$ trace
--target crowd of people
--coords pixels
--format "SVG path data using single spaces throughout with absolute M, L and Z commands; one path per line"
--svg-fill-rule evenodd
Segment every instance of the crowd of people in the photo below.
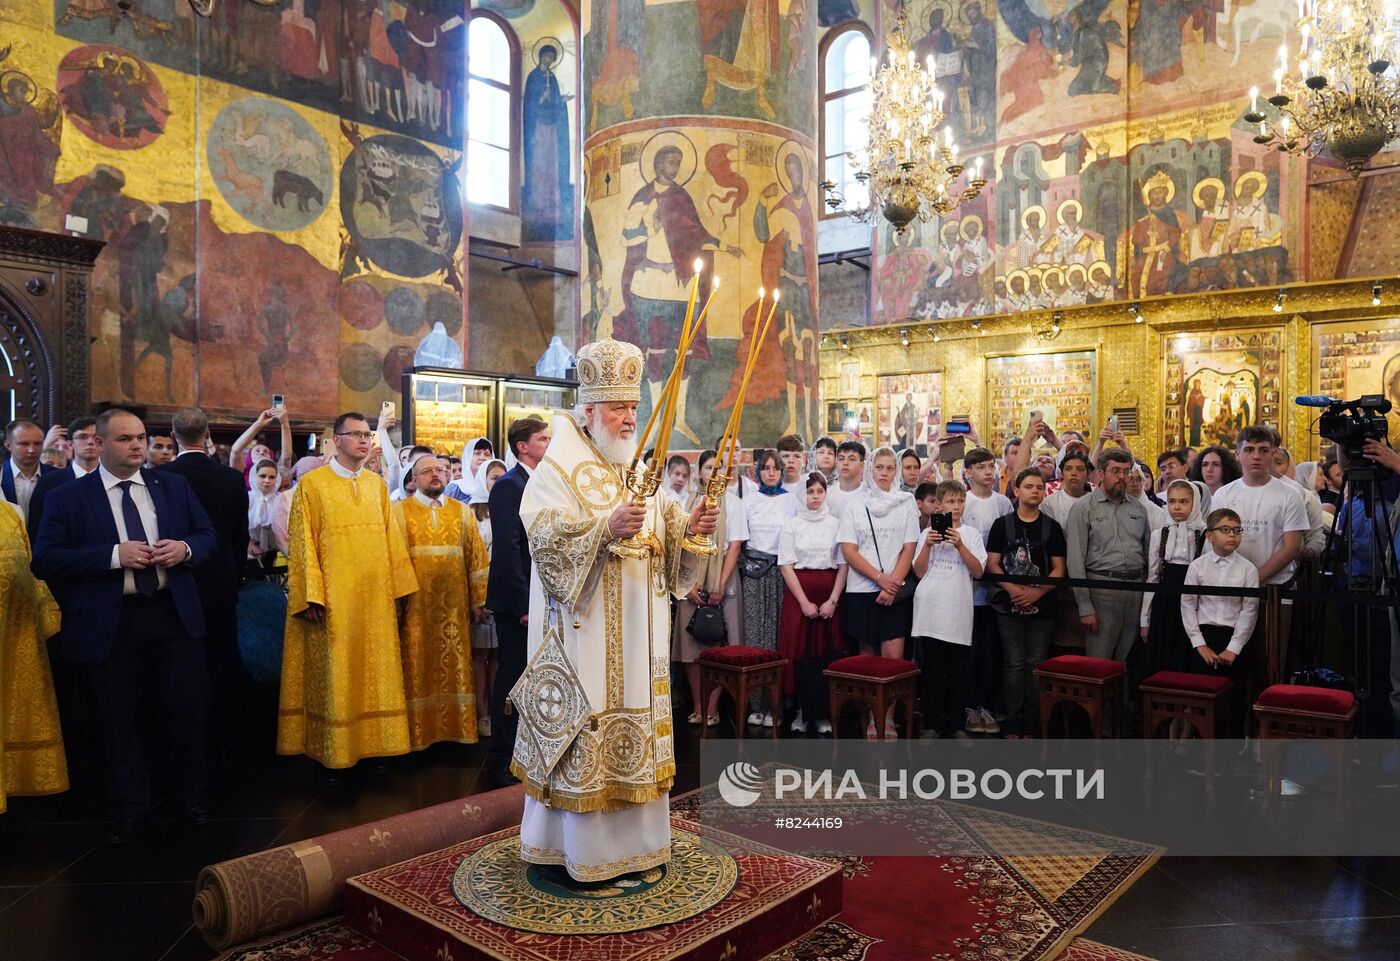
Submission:
M 202 792 L 210 760 L 235 739 L 251 682 L 240 653 L 239 604 L 249 578 L 271 579 L 287 607 L 275 645 L 281 658 L 276 751 L 309 756 L 328 785 L 349 767 L 445 742 L 487 742 L 486 775 L 508 784 L 516 729 L 506 698 L 524 670 L 532 557 L 520 500 L 550 444 L 550 424 L 533 416 L 510 424 L 503 456 L 483 437 L 452 453 L 393 441 L 394 418 L 342 413 L 319 453 L 296 458 L 286 410 L 266 410 L 227 451 L 212 442 L 207 416 L 193 407 L 176 413 L 164 434 L 120 408 L 46 429 L 26 419 L 6 425 L 0 489 L 12 508 L 0 510 L 0 627 L 0 797 L 66 790 L 62 734 L 81 704 L 101 730 L 114 843 L 129 841 L 151 809 L 150 769 L 141 716 L 153 697 L 173 780 L 192 822 L 205 820 Z M 1145 462 L 1111 424 L 1093 438 L 1053 428 L 1033 414 L 1023 434 L 992 451 L 976 438 L 952 460 L 941 453 L 962 436 L 943 434 L 923 454 L 847 440 L 780 437 L 731 468 L 713 536 L 721 550 L 700 560 L 695 586 L 673 603 L 670 659 L 683 679 L 677 710 L 691 726 L 720 724 L 718 694 L 700 704 L 698 656 L 716 643 L 778 650 L 789 662 L 778 704 L 757 693 L 740 715 L 756 727 L 784 726 L 790 736 L 833 736 L 823 668 L 851 652 L 914 660 L 922 669 L 916 716 L 923 737 L 1037 736 L 1035 668 L 1057 649 L 1125 662 L 1134 683 L 1160 669 L 1224 673 L 1236 680 L 1230 729 L 1247 734 L 1249 696 L 1264 674 L 1257 587 L 1298 583 L 1318 564 L 1339 511 L 1365 509 L 1344 496 L 1344 461 L 1296 462 L 1270 427 L 1242 428 L 1236 449 L 1168 450 Z M 696 513 L 724 458 L 709 450 L 665 459 L 660 494 Z M 1385 699 L 1393 638 L 1382 630 L 1370 697 L 1388 733 L 1400 691 Z M 1372 440 L 1364 455 L 1381 468 L 1387 505 L 1400 493 L 1400 455 Z M 857 721 L 867 735 L 896 733 L 895 710 Z M 1342 574 L 1363 577 L 1366 551 L 1354 550 Z M 1191 593 L 1191 587 L 1246 589 L 1236 596 Z M 281 436 L 277 451 L 259 439 L 270 427 Z

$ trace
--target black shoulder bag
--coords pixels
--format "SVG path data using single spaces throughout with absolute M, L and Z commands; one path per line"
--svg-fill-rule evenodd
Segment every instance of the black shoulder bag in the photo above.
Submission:
M 918 587 L 918 578 L 913 576 L 911 571 L 907 576 L 894 596 L 893 604 L 912 599 Z M 880 569 L 882 573 L 888 573 L 892 575 L 893 571 L 885 571 L 876 533 L 873 524 L 873 518 L 867 506 L 865 510 L 872 535 L 872 539 L 876 551 Z

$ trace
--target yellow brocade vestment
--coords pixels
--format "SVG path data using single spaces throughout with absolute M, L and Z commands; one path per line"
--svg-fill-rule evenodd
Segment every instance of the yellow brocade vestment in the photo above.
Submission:
M 420 590 L 409 598 L 400 634 L 411 747 L 417 751 L 439 741 L 474 743 L 478 740 L 471 643 L 471 610 L 484 607 L 489 563 L 476 519 L 460 502 L 447 497 L 438 508 L 426 506 L 414 497 L 392 504 L 392 514 L 405 539 Z
M 44 642 L 58 631 L 61 614 L 46 585 L 30 573 L 30 547 L 21 516 L 8 505 L 0 505 L 0 813 L 6 809 L 6 795 L 44 795 L 68 790 L 69 783 L 53 681 Z
M 391 520 L 388 490 L 381 478 L 365 470 L 355 479 L 341 477 L 329 465 L 306 474 L 295 489 L 289 520 L 289 593 L 282 666 L 277 753 L 305 754 L 328 768 L 347 768 L 363 757 L 405 754 L 410 748 L 395 599 L 412 594 L 418 586 L 400 527 Z M 314 603 L 326 609 L 321 625 L 297 616 Z

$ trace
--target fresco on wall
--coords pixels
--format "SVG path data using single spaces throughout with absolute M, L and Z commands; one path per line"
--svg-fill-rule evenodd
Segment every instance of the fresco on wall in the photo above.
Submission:
M 56 92 L 43 87 L 10 56 L 11 48 L 7 47 L 0 51 L 0 223 L 29 227 L 39 226 L 33 215 L 41 196 L 52 191 L 55 168 L 61 153 L 63 126 L 63 112 Z
M 895 238 L 882 226 L 875 256 L 872 322 L 883 323 L 1075 306 L 1121 299 L 1288 283 L 1299 275 L 1300 240 L 1290 186 L 1299 173 L 1296 163 L 1252 142 L 1257 130 L 1243 123 L 1248 88 L 1272 77 L 1279 43 L 1297 7 L 1277 0 L 1240 4 L 1187 3 L 1182 0 L 1085 0 L 1051 4 L 1036 0 L 1002 0 L 972 9 L 977 0 L 909 3 L 919 59 L 933 55 L 951 126 L 960 142 L 986 157 L 995 177 L 976 204 L 944 221 L 917 226 L 910 237 Z M 967 24 L 984 13 L 996 27 L 992 124 L 979 120 L 986 65 L 977 66 L 975 34 Z M 971 217 L 974 244 L 983 239 L 990 251 L 990 266 L 962 235 Z
M 275 231 L 288 231 L 304 228 L 322 215 L 332 191 L 332 166 L 327 143 L 309 123 L 287 105 L 263 98 L 249 98 L 232 103 L 221 111 L 211 124 L 207 137 L 208 162 L 219 191 L 230 207 L 255 226 Z
M 716 273 L 724 281 L 688 360 L 685 406 L 675 430 L 690 443 L 710 444 L 721 431 L 745 360 L 748 337 L 760 315 L 756 292 L 761 283 L 771 293 L 763 309 L 766 317 L 773 288 L 783 292 L 758 364 L 766 371 L 784 370 L 786 377 L 755 377 L 749 388 L 750 423 L 765 436 L 795 430 L 806 435 L 818 425 L 816 365 L 816 291 L 809 279 L 816 275 L 814 151 L 810 145 L 759 131 L 667 127 L 606 142 L 586 154 L 589 190 L 585 228 L 590 268 L 585 302 L 593 306 L 580 337 L 587 339 L 611 335 L 638 343 L 648 358 L 642 415 L 646 414 L 673 362 L 696 258 L 702 262 L 700 289 L 707 292 Z
M 522 238 L 528 240 L 569 240 L 574 236 L 574 199 L 571 179 L 572 131 L 569 106 L 575 96 L 563 92 L 556 68 L 572 70 L 564 43 L 555 37 L 544 37 L 533 45 L 534 66 L 526 77 L 521 98 L 523 165 L 521 184 Z
M 96 142 L 115 149 L 132 150 L 149 145 L 163 132 L 169 109 L 163 88 L 149 66 L 128 52 L 116 47 L 95 45 L 75 48 L 60 63 L 58 71 L 59 96 L 68 115 L 77 129 Z
M 584 5 L 583 55 L 585 102 L 585 138 L 610 125 L 642 118 L 681 116 L 754 117 L 795 129 L 815 129 L 815 47 L 811 45 L 818 14 L 811 0 L 702 0 L 696 3 L 646 3 L 642 0 L 588 0 Z M 651 69 L 666 77 L 665 83 L 642 84 L 641 77 Z
M 349 124 L 342 129 L 353 148 L 345 160 L 340 173 L 340 210 L 350 241 L 345 250 L 342 275 L 349 276 L 370 262 L 387 271 L 411 278 L 441 273 L 449 285 L 461 288 L 453 258 L 461 238 L 461 200 L 457 173 L 460 157 L 450 165 L 422 143 L 403 136 L 387 134 L 364 137 L 357 128 Z
M 464 131 L 462 63 L 465 33 L 465 0 L 422 0 L 407 4 L 384 4 L 374 0 L 287 0 L 269 5 L 247 2 L 218 2 L 209 18 L 194 17 L 187 2 L 137 3 L 127 16 L 114 0 L 54 0 L 56 29 L 60 35 L 89 43 L 113 43 L 152 63 L 299 103 L 447 146 L 459 141 Z

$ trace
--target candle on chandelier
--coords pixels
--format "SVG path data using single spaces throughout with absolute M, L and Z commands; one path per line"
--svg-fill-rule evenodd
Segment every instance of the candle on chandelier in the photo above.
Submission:
M 1255 86 L 1250 88 L 1251 110 L 1252 113 L 1258 113 L 1258 87 Z
M 1285 72 L 1283 68 L 1277 69 L 1274 74 L 1276 95 L 1281 94 L 1282 80 Z
M 973 163 L 974 179 L 981 180 L 982 157 L 977 157 Z

